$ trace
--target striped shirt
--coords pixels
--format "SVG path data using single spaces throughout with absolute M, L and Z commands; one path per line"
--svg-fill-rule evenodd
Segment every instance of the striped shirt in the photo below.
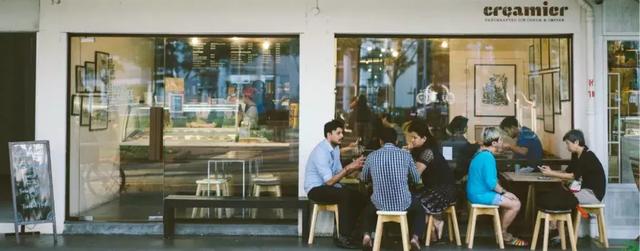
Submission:
M 378 210 L 389 211 L 405 211 L 411 204 L 411 194 L 409 190 L 409 177 L 414 184 L 420 183 L 420 177 L 417 171 L 416 166 L 409 152 L 403 150 L 389 143 L 387 143 L 380 149 L 369 154 L 366 161 L 360 177 L 362 181 L 367 182 L 371 180 L 373 184 L 373 192 L 371 200 Z

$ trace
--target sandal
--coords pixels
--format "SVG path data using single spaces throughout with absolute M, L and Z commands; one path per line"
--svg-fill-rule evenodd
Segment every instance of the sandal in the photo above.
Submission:
M 529 246 L 529 243 L 526 241 L 522 239 L 515 237 L 511 238 L 513 239 L 506 241 L 506 240 L 503 242 L 507 245 L 518 247 L 524 247 Z

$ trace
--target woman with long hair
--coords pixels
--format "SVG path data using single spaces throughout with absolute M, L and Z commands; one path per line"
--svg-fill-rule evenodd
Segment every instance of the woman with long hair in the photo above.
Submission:
M 427 124 L 421 120 L 415 120 L 408 127 L 409 145 L 411 153 L 421 177 L 424 187 L 419 196 L 423 207 L 426 213 L 434 216 L 436 229 L 436 240 L 441 237 L 443 222 L 442 214 L 450 204 L 456 202 L 455 191 L 455 183 L 453 171 L 448 165 L 441 152 L 439 144 L 435 138 L 429 131 Z

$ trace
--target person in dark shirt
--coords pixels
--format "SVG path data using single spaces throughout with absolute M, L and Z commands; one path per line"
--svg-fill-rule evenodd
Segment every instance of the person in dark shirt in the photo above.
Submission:
M 543 155 L 542 145 L 538 136 L 530 129 L 524 126 L 520 127 L 516 118 L 512 116 L 504 118 L 500 124 L 500 129 L 504 131 L 512 138 L 517 139 L 516 145 L 507 144 L 503 144 L 504 150 L 511 150 L 515 155 L 514 157 L 518 159 L 526 159 L 529 165 L 533 167 L 537 165 L 541 160 Z
M 479 144 L 471 144 L 465 136 L 467 129 L 467 125 L 468 119 L 463 116 L 456 116 L 450 122 L 446 129 L 449 135 L 447 139 L 442 142 L 442 147 L 452 147 L 452 160 L 455 160 L 454 175 L 456 179 L 461 179 L 466 175 L 471 158 L 479 148 Z
M 438 240 L 441 236 L 443 224 L 443 212 L 448 208 L 450 204 L 456 201 L 455 192 L 455 183 L 453 171 L 448 165 L 442 154 L 438 143 L 434 136 L 430 133 L 426 124 L 420 120 L 416 120 L 409 126 L 408 131 L 410 142 L 411 154 L 416 164 L 417 169 L 420 174 L 424 187 L 419 196 L 422 206 L 427 214 L 434 216 L 436 229 L 434 240 Z
M 573 192 L 580 204 L 600 204 L 604 197 L 606 188 L 606 180 L 602 164 L 597 157 L 586 145 L 583 133 L 579 130 L 573 129 L 566 133 L 563 138 L 568 150 L 572 153 L 571 161 L 565 172 L 552 170 L 547 166 L 541 166 L 540 169 L 544 176 L 555 177 L 566 180 L 582 180 L 580 192 Z

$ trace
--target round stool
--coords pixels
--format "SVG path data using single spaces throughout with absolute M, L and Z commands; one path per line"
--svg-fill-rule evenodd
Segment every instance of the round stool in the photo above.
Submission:
M 312 201 L 313 205 L 313 209 L 312 213 L 310 229 L 309 234 L 308 244 L 310 245 L 313 243 L 315 231 L 315 226 L 318 214 L 321 211 L 326 211 L 333 212 L 334 214 L 337 235 L 338 237 L 340 233 L 339 230 L 339 217 L 338 204 L 318 204 Z
M 498 208 L 500 207 L 493 205 L 471 204 L 469 208 L 470 208 L 466 240 L 469 249 L 472 249 L 473 245 L 474 238 L 475 232 L 475 227 L 477 216 L 482 215 L 489 215 L 493 216 L 494 228 L 495 233 L 496 241 L 500 248 L 500 249 L 504 249 L 504 243 L 502 235 L 501 223 Z
M 204 179 L 196 180 L 196 191 L 195 196 L 209 196 L 211 191 L 215 191 L 215 196 L 229 196 L 229 190 L 228 181 L 226 178 L 214 179 L 210 178 L 208 179 Z M 193 208 L 192 214 L 192 218 L 195 218 L 200 209 L 200 216 L 203 216 L 204 211 L 202 211 L 202 208 Z M 217 211 L 220 218 L 221 218 L 221 211 Z
M 402 242 L 404 251 L 410 250 L 409 235 L 408 223 L 407 218 L 407 211 L 377 211 L 377 215 L 378 215 L 375 233 L 373 250 L 380 250 L 381 242 L 382 242 L 383 228 L 384 223 L 389 222 L 393 222 L 400 223 L 401 228 Z
M 579 207 L 580 207 L 590 214 L 594 214 L 597 220 L 598 227 L 599 241 L 603 244 L 605 248 L 609 248 L 608 238 L 607 238 L 604 212 L 605 204 L 580 204 Z M 574 234 L 577 239 L 578 233 L 580 222 L 580 214 L 576 213 L 575 219 Z
M 531 250 L 535 250 L 537 242 L 539 232 L 540 224 L 540 220 L 544 219 L 545 223 L 544 227 L 543 246 L 543 250 L 546 251 L 548 246 L 549 224 L 550 221 L 560 221 L 559 228 L 559 232 L 561 243 L 562 250 L 566 250 L 566 245 L 564 225 L 566 223 L 568 228 L 570 244 L 573 251 L 577 251 L 576 244 L 576 239 L 574 235 L 573 225 L 571 218 L 571 210 L 554 210 L 540 209 L 537 214 L 531 245 Z
M 451 203 L 444 213 L 447 214 L 448 232 L 450 242 L 453 242 L 455 236 L 456 245 L 461 246 L 460 234 L 459 231 L 458 222 L 456 214 L 455 202 Z M 427 228 L 425 242 L 425 246 L 430 246 L 431 238 L 431 232 L 434 227 L 433 222 L 433 215 L 428 215 L 427 220 Z

